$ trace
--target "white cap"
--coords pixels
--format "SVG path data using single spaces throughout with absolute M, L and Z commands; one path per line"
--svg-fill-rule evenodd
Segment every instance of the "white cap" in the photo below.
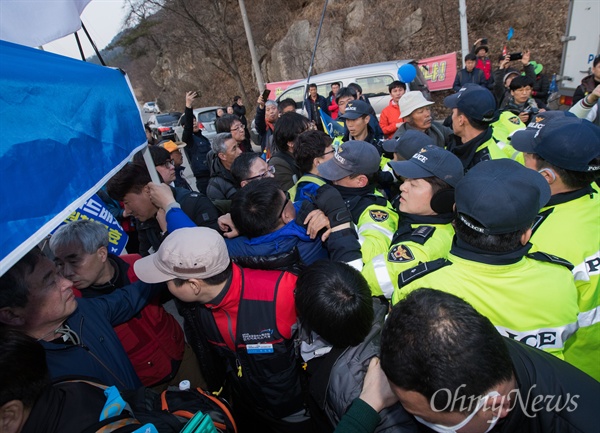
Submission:
M 402 96 L 398 102 L 401 116 L 404 117 L 409 115 L 417 109 L 434 104 L 434 102 L 427 100 L 420 91 L 408 91 Z
M 202 279 L 214 276 L 224 271 L 231 264 L 224 238 L 215 230 L 205 227 L 193 227 L 175 230 L 167 236 L 156 253 L 138 260 L 134 264 L 134 272 L 141 281 L 149 283 L 160 283 L 178 278 L 186 280 L 193 278 Z

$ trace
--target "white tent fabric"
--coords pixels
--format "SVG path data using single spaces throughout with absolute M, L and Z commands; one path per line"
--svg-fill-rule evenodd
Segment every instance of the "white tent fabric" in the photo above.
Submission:
M 81 28 L 81 22 L 80 15 L 91 0 L 0 0 L 0 39 L 11 42 L 32 47 L 40 46 L 73 33 Z

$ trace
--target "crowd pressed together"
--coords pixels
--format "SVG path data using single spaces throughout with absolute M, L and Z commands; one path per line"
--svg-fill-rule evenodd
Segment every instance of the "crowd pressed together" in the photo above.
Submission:
M 106 228 L 86 219 L 64 225 L 0 277 L 0 432 L 76 432 L 96 423 L 107 397 L 85 381 L 66 387 L 55 384 L 66 377 L 86 378 L 117 389 L 122 394 L 145 387 L 150 393 L 178 387 L 183 380 L 228 399 L 240 432 L 489 432 L 593 432 L 600 398 L 600 130 L 600 57 L 595 58 L 592 74 L 582 82 L 570 111 L 550 111 L 545 105 L 549 90 L 539 82 L 542 68 L 525 52 L 514 69 L 508 56 L 492 71 L 485 46 L 476 45 L 456 79 L 455 92 L 443 101 L 453 113 L 441 122 L 432 120 L 431 101 L 399 80 L 389 84 L 390 103 L 378 117 L 358 86 L 340 87 L 335 82 L 328 97 L 318 95 L 317 86 L 309 84 L 304 116 L 296 112 L 296 102 L 257 99 L 254 151 L 241 98 L 235 98 L 236 113 L 218 116 L 214 140 L 204 137 L 192 112 L 196 91 L 185 94 L 185 121 L 182 142 L 149 143 L 149 151 L 162 183 L 154 184 L 140 152 L 111 179 L 99 194 L 120 220 L 132 222 L 126 255 L 109 254 Z M 331 138 L 320 120 L 319 109 L 342 124 L 346 134 Z M 193 186 L 184 178 L 183 151 L 196 181 Z

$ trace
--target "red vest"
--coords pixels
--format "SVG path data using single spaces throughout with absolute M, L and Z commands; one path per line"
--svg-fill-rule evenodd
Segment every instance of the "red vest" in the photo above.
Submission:
M 165 311 L 158 299 L 154 299 L 135 316 L 127 322 L 113 327 L 125 350 L 140 380 L 144 386 L 151 386 L 164 381 L 177 372 L 173 370 L 173 361 L 182 361 L 185 345 L 184 336 L 181 327 L 174 317 Z M 138 254 L 127 254 L 119 257 L 129 264 L 127 275 L 129 280 L 132 283 L 138 280 L 133 268 L 133 263 L 142 257 Z M 75 296 L 81 297 L 81 293 L 78 289 L 73 288 Z

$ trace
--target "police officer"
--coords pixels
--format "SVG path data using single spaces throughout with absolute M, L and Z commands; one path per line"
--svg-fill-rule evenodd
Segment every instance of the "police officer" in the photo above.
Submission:
M 373 115 L 371 106 L 365 102 L 360 100 L 355 100 L 347 103 L 344 113 L 337 120 L 344 121 L 347 131 L 342 139 L 343 143 L 350 140 L 359 140 L 368 142 L 376 145 L 380 140 L 377 135 L 376 132 L 371 125 L 371 120 Z
M 399 213 L 401 221 L 392 241 L 390 250 L 377 256 L 363 267 L 363 274 L 369 283 L 374 296 L 384 295 L 388 300 L 398 285 L 398 274 L 420 263 L 446 257 L 450 249 L 454 232 L 451 222 L 453 218 L 452 209 L 454 202 L 454 188 L 463 175 L 463 167 L 459 159 L 451 153 L 432 144 L 423 147 L 407 161 L 393 161 L 389 163 L 396 175 L 405 178 L 400 187 Z M 431 142 L 425 134 L 417 133 L 426 142 Z
M 363 262 L 367 262 L 377 255 L 388 251 L 392 237 L 397 228 L 398 216 L 391 205 L 375 188 L 374 175 L 379 170 L 380 156 L 376 148 L 369 142 L 351 140 L 341 144 L 331 159 L 319 165 L 318 170 L 321 177 L 332 182 L 344 199 L 351 213 L 359 238 Z
M 550 187 L 541 175 L 508 158 L 478 163 L 456 184 L 454 226 L 456 234 L 447 258 L 421 264 L 400 274 L 398 281 L 399 289 L 394 292 L 392 302 L 397 303 L 413 290 L 423 287 L 432 287 L 461 297 L 489 319 L 503 335 L 552 353 L 562 358 L 566 340 L 577 330 L 577 293 L 570 270 L 571 264 L 561 259 L 543 253 L 527 254 L 530 249 L 531 226 L 539 210 L 550 199 Z
M 542 208 L 534 226 L 531 241 L 535 249 L 565 258 L 575 266 L 572 272 L 579 295 L 579 329 L 574 338 L 568 341 L 565 359 L 600 381 L 600 319 L 597 314 L 600 309 L 600 196 L 598 186 L 592 183 L 600 178 L 600 128 L 585 120 L 559 115 L 546 120 L 545 124 L 539 123 L 538 128 L 516 132 L 511 140 L 515 148 L 524 152 L 526 166 L 541 173 L 550 186 L 552 196 L 546 206 Z
M 448 144 L 447 149 L 459 157 L 466 172 L 478 163 L 486 160 L 504 158 L 513 153 L 510 147 L 502 149 L 498 146 L 497 141 L 493 136 L 493 131 L 490 125 L 497 120 L 496 111 L 496 102 L 492 93 L 484 87 L 474 84 L 465 84 L 458 92 L 445 98 L 444 102 L 445 106 L 452 109 L 452 126 L 454 133 L 454 140 Z

